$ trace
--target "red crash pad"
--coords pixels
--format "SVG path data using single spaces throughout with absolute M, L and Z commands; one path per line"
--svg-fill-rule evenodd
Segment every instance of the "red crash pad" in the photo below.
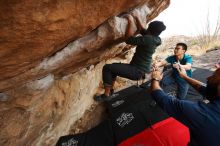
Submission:
M 186 146 L 189 142 L 190 138 L 189 131 L 187 127 L 176 120 L 172 118 L 168 118 L 155 124 L 141 132 L 125 140 L 118 145 L 119 146 Z

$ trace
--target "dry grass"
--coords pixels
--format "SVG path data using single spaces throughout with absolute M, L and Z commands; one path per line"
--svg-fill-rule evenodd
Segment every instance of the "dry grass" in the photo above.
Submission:
M 158 48 L 156 54 L 155 52 L 154 58 L 164 58 L 168 56 L 173 54 L 173 48 L 175 47 L 176 43 L 182 42 L 187 44 L 188 45 L 188 49 L 187 53 L 193 56 L 198 56 L 202 55 L 208 51 L 209 50 L 216 49 L 220 49 L 220 8 L 219 10 L 218 17 L 216 23 L 214 27 L 214 31 L 211 30 L 213 30 L 211 27 L 209 17 L 209 13 L 208 13 L 206 18 L 205 25 L 202 29 L 202 32 L 198 32 L 198 35 L 194 37 L 182 36 L 183 35 L 177 36 L 175 36 L 163 39 L 163 41 L 162 45 Z
M 199 56 L 205 54 L 208 50 L 219 49 L 220 49 L 220 35 L 214 37 L 210 36 L 210 37 L 214 38 L 209 40 L 211 41 L 205 43 L 204 40 L 205 38 L 206 40 L 206 36 L 201 37 L 199 41 L 198 37 L 177 36 L 175 36 L 163 39 L 162 45 L 157 49 L 156 53 L 155 53 L 153 58 L 156 59 L 163 59 L 173 54 L 173 51 L 176 44 L 180 42 L 186 43 L 188 46 L 187 54 L 194 56 Z
M 200 46 L 203 50 L 207 50 L 207 48 L 210 48 L 216 46 L 214 45 L 219 45 L 220 33 L 220 10 L 219 8 L 219 12 L 218 15 L 219 13 L 215 26 L 214 31 L 212 31 L 210 24 L 210 20 L 209 13 L 208 13 L 206 18 L 205 27 L 204 26 L 202 32 L 198 34 L 196 38 L 195 36 L 195 40 Z

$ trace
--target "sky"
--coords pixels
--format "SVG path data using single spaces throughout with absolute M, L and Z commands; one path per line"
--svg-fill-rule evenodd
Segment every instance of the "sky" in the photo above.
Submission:
M 214 31 L 214 29 L 218 20 L 220 21 L 220 19 L 218 19 L 218 15 L 220 18 L 220 0 L 169 0 L 171 1 L 170 6 L 166 9 L 157 17 L 153 20 L 158 20 L 163 21 L 167 28 L 161 35 L 162 38 L 177 35 L 195 36 L 202 33 L 203 31 L 206 27 L 207 22 L 209 22 L 211 30 L 212 31 Z M 208 17 L 209 21 L 207 21 Z

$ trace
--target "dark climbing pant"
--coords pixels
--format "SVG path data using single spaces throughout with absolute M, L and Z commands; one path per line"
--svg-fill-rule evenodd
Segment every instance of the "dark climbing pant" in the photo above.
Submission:
M 141 71 L 141 70 L 136 67 L 129 64 L 118 63 L 115 63 L 111 64 L 107 64 L 103 67 L 102 74 L 104 86 L 112 86 L 113 81 L 115 81 L 117 76 L 125 78 L 132 80 L 138 80 L 142 79 L 145 75 L 145 73 Z

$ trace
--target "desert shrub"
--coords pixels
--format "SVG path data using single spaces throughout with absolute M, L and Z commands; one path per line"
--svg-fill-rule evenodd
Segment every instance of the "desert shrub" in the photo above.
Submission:
M 197 44 L 202 48 L 200 49 L 206 50 L 211 49 L 219 45 L 220 45 L 220 8 L 219 11 L 217 21 L 214 27 L 214 31 L 210 31 L 212 30 L 210 25 L 210 21 L 209 14 L 207 14 L 206 23 L 205 21 L 205 26 L 200 34 L 195 37 L 195 41 L 199 43 Z

